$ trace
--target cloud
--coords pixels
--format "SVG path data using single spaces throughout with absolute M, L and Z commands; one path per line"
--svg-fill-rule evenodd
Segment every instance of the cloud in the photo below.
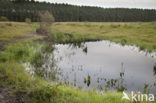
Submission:
M 156 0 L 36 0 L 39 1 L 45 1 L 53 3 L 66 3 L 76 5 L 81 5 L 92 6 L 107 7 L 105 8 L 112 7 L 118 7 L 122 8 L 120 7 L 129 8 L 148 8 L 152 9 L 150 8 L 154 9 L 152 8 L 156 9 Z

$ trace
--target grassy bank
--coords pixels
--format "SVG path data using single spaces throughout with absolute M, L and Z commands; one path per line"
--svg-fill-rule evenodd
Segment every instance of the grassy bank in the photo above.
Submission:
M 62 43 L 73 42 L 89 41 L 96 40 L 108 40 L 123 44 L 124 45 L 134 45 L 138 46 L 141 50 L 148 50 L 149 52 L 156 51 L 156 22 L 149 22 L 145 23 L 141 22 L 135 23 L 119 23 L 121 22 L 115 23 L 102 23 L 78 22 L 63 22 L 57 23 L 57 22 L 53 24 L 51 28 L 51 39 L 55 38 L 54 37 L 58 38 L 56 42 Z M 35 32 L 36 29 L 39 25 L 36 23 L 29 24 L 23 23 L 19 23 L 11 22 L 13 23 L 5 22 L 1 22 L 0 25 L 0 42 L 9 41 L 14 40 L 20 38 L 28 37 L 33 36 L 28 34 L 31 32 Z
M 21 43 L 17 43 L 13 45 L 7 46 L 4 51 L 0 53 L 0 85 L 4 87 L 8 87 L 13 88 L 15 93 L 20 93 L 20 95 L 26 102 L 37 103 L 87 103 L 117 103 L 121 102 L 122 93 L 113 92 L 109 92 L 105 93 L 102 96 L 100 93 L 96 93 L 96 91 L 84 91 L 80 89 L 73 89 L 65 85 L 61 84 L 51 83 L 47 81 L 46 81 L 41 77 L 37 75 L 36 75 L 32 78 L 30 74 L 26 71 L 25 72 L 25 68 L 23 64 L 25 62 L 32 62 L 36 56 L 39 57 L 38 52 L 46 50 L 45 45 L 32 42 L 23 42 Z M 37 58 L 36 62 L 39 63 L 40 60 Z M 124 102 L 126 103 L 126 101 L 122 101 Z
M 123 45 L 127 44 L 130 45 L 135 45 L 139 47 L 140 47 L 141 50 L 145 50 L 146 49 L 151 52 L 152 51 L 156 51 L 156 22 L 142 23 L 143 22 L 133 23 L 91 23 L 87 22 L 77 23 L 69 23 L 63 22 L 65 23 L 55 23 L 52 27 L 53 32 L 59 32 L 64 33 L 73 34 L 77 37 L 80 38 L 80 37 L 85 39 L 88 40 L 97 40 L 95 39 L 102 40 L 108 40 L 120 43 Z
M 32 75 L 27 71 L 25 69 L 24 63 L 38 64 L 39 67 L 42 62 L 41 52 L 47 52 L 49 51 L 50 46 L 46 43 L 42 43 L 31 41 L 26 41 L 24 42 L 16 43 L 5 47 L 4 50 L 0 52 L 0 86 L 3 86 L 5 88 L 12 88 L 13 96 L 16 96 L 17 93 L 20 98 L 24 99 L 24 101 L 32 103 L 126 103 L 130 101 L 121 100 L 123 95 L 119 92 L 108 92 L 101 94 L 95 91 L 76 89 L 71 88 L 64 84 L 50 83 L 52 82 L 46 81 L 42 76 L 35 74 L 32 78 Z M 135 44 L 141 47 L 142 43 L 146 44 L 144 48 L 150 50 L 154 50 L 155 40 L 154 42 L 155 34 L 154 28 L 155 24 L 147 23 L 129 23 L 125 24 L 121 23 L 104 23 L 106 24 L 100 23 L 55 23 L 52 27 L 51 33 L 49 34 L 51 39 L 52 40 L 59 43 L 73 42 L 78 43 L 84 41 L 95 40 L 99 40 L 106 39 L 126 44 Z M 11 23 L 11 27 L 9 23 L 0 23 L 0 25 L 4 28 L 0 28 L 0 37 L 1 35 L 0 41 L 3 42 L 11 41 L 18 38 L 23 38 L 29 36 L 27 33 L 31 32 L 35 32 L 35 30 L 38 25 L 34 23 L 30 25 L 23 23 Z M 136 34 L 131 37 L 131 34 L 124 35 L 121 33 L 125 30 L 125 34 L 130 32 L 127 30 L 131 30 L 131 33 L 136 32 L 135 30 L 138 30 L 136 25 L 144 25 L 140 27 L 145 29 L 144 32 L 140 30 Z M 133 30 L 129 29 L 125 29 L 124 25 L 131 26 L 136 29 Z M 147 31 L 150 31 L 153 37 L 147 37 Z M 108 34 L 106 33 L 102 33 L 103 30 L 109 30 Z M 145 42 L 141 41 L 141 38 L 143 38 L 149 42 Z M 135 39 L 130 42 L 130 41 L 133 37 Z M 112 31 L 117 32 L 111 34 Z M 119 24 L 121 26 L 115 26 Z M 120 31 L 120 34 L 116 33 Z M 143 32 L 145 36 L 143 36 Z M 50 50 L 54 50 L 52 48 Z M 149 45 L 150 47 L 146 46 Z
M 29 25 L 25 23 L 10 22 L 0 22 L 0 43 L 2 42 L 6 42 L 11 41 L 17 39 L 28 37 L 30 37 L 32 36 L 28 34 L 33 31 L 32 27 Z

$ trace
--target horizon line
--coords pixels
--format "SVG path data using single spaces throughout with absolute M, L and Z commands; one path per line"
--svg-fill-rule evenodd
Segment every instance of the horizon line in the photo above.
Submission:
M 67 3 L 63 3 L 53 2 L 45 1 L 41 1 L 35 0 L 35 2 L 45 3 L 43 2 L 47 3 L 54 4 L 64 4 L 74 6 L 87 7 L 91 7 L 104 8 L 119 8 L 132 9 L 145 9 L 156 10 L 156 8 L 152 8 L 144 7 L 146 8 L 140 7 L 117 7 L 119 6 L 115 7 L 108 7 L 100 6 L 86 5 L 75 4 Z

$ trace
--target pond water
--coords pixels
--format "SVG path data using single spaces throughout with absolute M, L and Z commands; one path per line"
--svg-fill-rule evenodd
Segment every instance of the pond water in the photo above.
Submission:
M 56 49 L 54 52 L 55 58 L 57 61 L 57 66 L 62 70 L 61 75 L 58 75 L 59 81 L 64 83 L 68 83 L 69 85 L 73 85 L 76 87 L 81 87 L 84 89 L 98 89 L 102 90 L 108 88 L 114 90 L 123 91 L 121 90 L 134 91 L 138 90 L 142 91 L 145 90 L 149 90 L 153 93 L 156 93 L 156 72 L 154 68 L 154 66 L 156 62 L 156 54 L 154 53 L 150 54 L 139 50 L 137 47 L 133 46 L 124 46 L 108 41 L 99 41 L 97 42 L 88 42 L 84 43 L 81 47 L 69 45 L 70 44 L 61 44 L 55 45 Z

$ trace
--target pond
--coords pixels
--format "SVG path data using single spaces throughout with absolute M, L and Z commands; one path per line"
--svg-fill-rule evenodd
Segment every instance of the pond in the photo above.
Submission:
M 86 89 L 94 89 L 105 90 L 109 89 L 121 91 L 123 90 L 132 91 L 149 91 L 153 93 L 156 93 L 156 72 L 154 68 L 154 66 L 156 62 L 156 54 L 154 53 L 148 53 L 143 51 L 139 51 L 139 49 L 135 46 L 124 46 L 108 41 L 98 41 L 96 42 L 87 42 L 80 46 L 80 47 L 67 44 L 61 44 L 55 45 L 56 49 L 54 52 L 55 58 L 57 62 L 57 66 L 62 70 L 61 75 L 58 75 L 59 81 L 65 83 L 66 83 L 72 86 L 81 88 Z

